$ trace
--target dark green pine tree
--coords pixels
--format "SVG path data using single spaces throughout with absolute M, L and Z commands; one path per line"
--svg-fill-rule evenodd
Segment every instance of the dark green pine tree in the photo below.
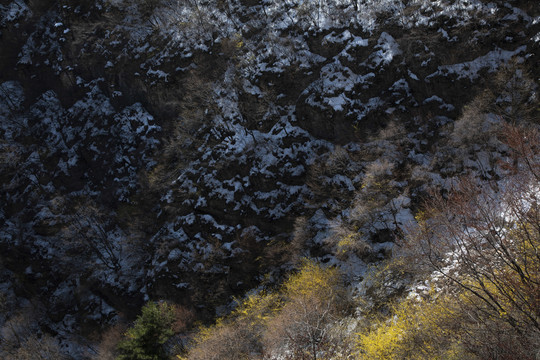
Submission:
M 118 348 L 121 354 L 117 358 L 117 360 L 161 360 L 168 359 L 164 346 L 165 343 L 171 338 L 174 333 L 172 327 L 174 320 L 174 307 L 165 303 L 149 302 L 142 309 L 142 314 L 138 316 L 133 326 L 127 330 L 126 335 L 127 338 L 119 343 Z

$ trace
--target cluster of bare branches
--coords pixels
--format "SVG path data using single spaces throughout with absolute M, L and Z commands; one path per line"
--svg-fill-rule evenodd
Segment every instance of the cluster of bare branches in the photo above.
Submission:
M 462 310 L 467 312 L 470 322 L 466 327 L 469 334 L 469 341 L 479 346 L 478 356 L 487 356 L 490 343 L 499 342 L 502 350 L 510 342 L 518 342 L 524 353 L 536 351 L 539 345 L 537 340 L 540 335 L 540 249 L 539 154 L 540 136 L 535 128 L 506 125 L 505 130 L 505 142 L 512 151 L 510 158 L 500 165 L 507 173 L 502 182 L 483 182 L 470 176 L 457 180 L 448 197 L 435 192 L 426 205 L 426 212 L 422 214 L 419 227 L 409 244 L 416 254 L 417 261 L 433 271 L 432 279 L 456 294 L 462 306 Z M 475 324 L 475 331 L 470 325 Z

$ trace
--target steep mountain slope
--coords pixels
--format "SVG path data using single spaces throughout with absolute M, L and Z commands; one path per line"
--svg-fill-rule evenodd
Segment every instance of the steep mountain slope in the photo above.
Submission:
M 447 188 L 456 176 L 472 171 L 483 178 L 497 178 L 493 165 L 508 151 L 489 132 L 504 120 L 505 112 L 517 111 L 514 94 L 535 100 L 539 75 L 540 9 L 531 1 L 347 1 L 117 1 L 13 1 L 0 6 L 1 55 L 0 62 L 1 185 L 0 236 L 3 306 L 0 325 L 31 306 L 42 314 L 42 320 L 29 324 L 72 346 L 71 357 L 84 358 L 86 340 L 77 338 L 117 321 L 124 312 L 129 319 L 148 299 L 164 299 L 195 308 L 201 318 L 213 317 L 230 299 L 266 282 L 275 282 L 303 256 L 315 257 L 344 269 L 350 285 L 359 288 L 367 266 L 390 256 L 394 238 L 406 230 L 428 186 Z M 475 111 L 493 114 L 474 123 Z

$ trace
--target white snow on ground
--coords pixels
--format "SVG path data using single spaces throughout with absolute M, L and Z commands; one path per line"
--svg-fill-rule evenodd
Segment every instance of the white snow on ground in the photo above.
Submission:
M 495 5 L 491 3 L 485 3 L 480 0 L 458 0 L 454 1 L 440 0 L 433 1 L 419 0 L 415 0 L 408 3 L 408 6 L 419 6 L 421 7 L 406 17 L 402 17 L 402 22 L 405 27 L 410 28 L 421 26 L 432 26 L 438 18 L 445 17 L 456 20 L 455 26 L 463 25 L 470 21 L 474 20 L 480 14 L 486 15 L 496 11 Z
M 23 17 L 31 16 L 32 12 L 24 0 L 16 0 L 6 5 L 0 5 L 0 25 L 9 22 L 13 22 Z
M 467 78 L 474 81 L 480 75 L 480 71 L 485 70 L 492 72 L 496 71 L 503 62 L 507 62 L 513 57 L 526 51 L 527 48 L 524 44 L 513 51 L 498 49 L 490 51 L 485 55 L 468 62 L 449 65 L 445 65 L 439 66 L 437 71 L 426 77 L 426 81 L 437 76 L 457 75 L 457 79 L 462 79 Z
M 397 43 L 393 37 L 384 31 L 380 36 L 375 49 L 379 49 L 369 57 L 373 64 L 372 67 L 377 67 L 381 65 L 387 65 L 393 60 L 395 56 L 399 55 L 402 53 Z

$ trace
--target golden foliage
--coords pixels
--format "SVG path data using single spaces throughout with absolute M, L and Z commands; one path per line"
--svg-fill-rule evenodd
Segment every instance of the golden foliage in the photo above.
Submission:
M 386 360 L 395 359 L 462 359 L 465 351 L 460 345 L 459 334 L 455 332 L 454 326 L 461 316 L 458 309 L 453 305 L 448 298 L 439 298 L 427 300 L 421 299 L 407 299 L 395 305 L 389 319 L 374 321 L 374 328 L 358 335 L 358 350 L 360 359 Z M 472 355 L 466 358 L 473 359 Z
M 284 287 L 284 291 L 287 296 L 291 298 L 311 296 L 316 295 L 322 300 L 327 300 L 334 296 L 335 291 L 334 286 L 339 283 L 339 270 L 336 268 L 325 268 L 318 264 L 312 261 L 306 260 L 301 267 L 300 271 L 296 274 L 290 276 Z
M 345 299 L 345 293 L 341 281 L 341 275 L 337 269 L 325 267 L 312 261 L 305 260 L 297 273 L 291 275 L 278 291 L 272 292 L 263 291 L 246 297 L 230 315 L 220 319 L 213 325 L 200 328 L 187 355 L 187 359 L 193 360 L 234 359 L 259 359 L 267 355 L 288 349 L 292 357 L 308 355 L 312 358 L 322 353 L 329 354 L 330 348 L 334 349 L 339 343 L 331 344 L 330 340 L 337 340 L 337 335 L 332 326 L 338 317 Z
M 389 317 L 373 320 L 371 327 L 358 334 L 358 357 L 364 359 L 534 359 L 540 348 L 540 212 L 537 186 L 539 178 L 538 151 L 540 137 L 536 131 L 507 127 L 506 133 L 510 140 L 506 142 L 513 149 L 512 164 L 506 164 L 507 179 L 496 187 L 468 177 L 456 181 L 452 190 L 446 197 L 434 193 L 423 211 L 419 211 L 415 218 L 418 223 L 415 231 L 411 231 L 408 241 L 402 244 L 400 256 L 383 265 L 370 281 L 383 289 L 386 283 L 395 284 L 397 279 L 389 281 L 389 275 L 397 273 L 399 278 L 410 272 L 429 286 L 416 297 L 401 300 L 391 307 Z M 382 303 L 387 303 L 389 297 L 383 298 Z
M 261 335 L 263 333 L 266 321 L 279 309 L 280 304 L 280 300 L 277 294 L 267 293 L 263 291 L 251 295 L 240 301 L 238 306 L 229 316 L 218 319 L 214 325 L 208 326 L 201 326 L 197 334 L 194 338 L 187 359 L 194 360 L 231 359 L 249 359 L 254 354 L 259 354 L 262 352 Z

